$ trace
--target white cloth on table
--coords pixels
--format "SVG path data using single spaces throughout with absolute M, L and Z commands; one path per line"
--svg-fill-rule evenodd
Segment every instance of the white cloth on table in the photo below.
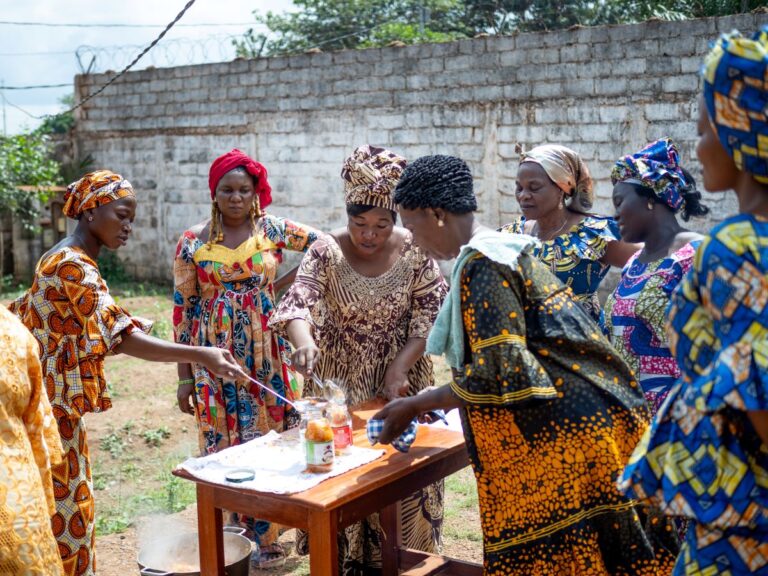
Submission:
M 324 473 L 306 473 L 306 460 L 295 429 L 282 434 L 272 431 L 261 437 L 203 457 L 188 459 L 178 466 L 200 480 L 231 487 L 281 494 L 289 494 L 303 491 L 313 487 L 325 480 L 376 460 L 384 454 L 384 450 L 350 446 L 347 453 L 335 457 L 332 470 Z M 253 480 L 235 483 L 226 480 L 226 475 L 235 469 L 252 468 L 256 474 Z

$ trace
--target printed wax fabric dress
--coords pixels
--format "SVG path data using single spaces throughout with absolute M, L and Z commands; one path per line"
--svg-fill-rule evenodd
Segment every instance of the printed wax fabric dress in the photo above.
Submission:
M 271 324 L 283 326 L 292 319 L 304 319 L 311 324 L 315 341 L 321 352 L 315 371 L 322 379 L 331 379 L 344 387 L 349 405 L 355 405 L 383 394 L 385 370 L 410 337 L 427 338 L 446 292 L 446 285 L 435 262 L 427 258 L 413 244 L 409 233 L 396 263 L 385 273 L 377 277 L 363 276 L 354 270 L 333 238 L 327 237 L 314 244 L 303 260 L 293 285 L 281 301 Z M 403 541 L 407 547 L 435 553 L 441 538 L 443 483 L 439 482 L 401 501 Z M 346 576 L 374 573 L 381 570 L 381 536 L 376 513 L 364 521 L 346 528 L 339 538 L 341 571 Z M 410 395 L 434 384 L 433 366 L 426 355 L 409 371 Z M 298 549 L 306 554 L 306 535 L 300 538 Z M 318 393 L 311 387 L 305 390 L 305 395 Z
M 289 350 L 287 342 L 268 328 L 267 324 L 274 311 L 275 296 L 273 286 L 283 250 L 304 252 L 318 236 L 313 229 L 276 216 L 264 215 L 259 219 L 255 233 L 234 250 L 220 244 L 209 245 L 200 239 L 194 231 L 185 231 L 178 244 L 174 266 L 175 293 L 173 318 L 175 338 L 180 343 L 229 349 L 237 362 L 245 372 L 290 400 L 299 396 L 295 374 L 288 368 Z M 283 401 L 246 380 L 228 381 L 214 378 L 203 365 L 194 365 L 195 388 L 201 453 L 208 454 L 256 438 L 272 430 L 283 431 L 296 416 Z
M 120 344 L 124 336 L 136 330 L 150 332 L 151 322 L 135 317 L 116 304 L 100 274 L 97 264 L 79 248 L 65 247 L 44 256 L 38 264 L 32 285 L 11 307 L 37 340 L 46 389 L 63 447 L 64 461 L 51 467 L 56 511 L 51 521 L 66 575 L 78 575 L 95 573 L 95 536 L 93 488 L 86 431 L 82 416 L 89 412 L 99 412 L 109 409 L 112 404 L 104 373 L 104 358 Z
M 594 320 L 599 320 L 601 307 L 597 295 L 597 291 L 610 266 L 601 262 L 609 242 L 620 240 L 620 234 L 615 219 L 607 217 L 587 216 L 568 231 L 540 244 L 535 251 L 535 255 L 567 286 L 572 289 L 574 300 L 582 304 Z M 524 234 L 525 218 L 522 217 L 499 229 L 504 232 Z
M 178 243 L 174 265 L 174 305 L 173 318 L 175 339 L 180 343 L 229 349 L 244 372 L 290 400 L 300 396 L 295 375 L 288 367 L 290 349 L 287 342 L 268 328 L 267 323 L 274 311 L 275 296 L 273 286 L 283 250 L 304 252 L 319 236 L 312 228 L 282 218 L 264 214 L 258 221 L 253 235 L 234 249 L 218 244 L 209 245 L 201 240 L 194 230 L 186 231 Z M 281 400 L 245 379 L 232 381 L 217 379 L 204 366 L 194 364 L 193 369 L 195 382 L 196 410 L 201 454 L 208 454 L 245 442 L 274 430 L 280 432 L 298 423 L 298 415 Z M 278 539 L 278 525 L 235 515 L 247 527 L 261 546 L 271 545 Z
M 665 258 L 647 264 L 639 261 L 640 250 L 633 256 L 623 269 L 621 278 L 616 288 L 606 301 L 602 319 L 605 333 L 614 347 L 633 371 L 643 390 L 654 415 L 681 374 L 669 348 L 666 331 L 666 313 L 672 293 L 692 266 L 695 251 L 701 241 L 686 244 Z
M 746 413 L 768 408 L 768 221 L 747 214 L 733 217 L 716 226 L 697 251 L 692 269 L 673 296 L 670 308 L 670 348 L 682 371 L 682 376 L 659 411 L 649 432 L 644 436 L 623 475 L 622 486 L 632 495 L 649 499 L 668 514 L 693 518 L 675 571 L 675 575 L 742 574 L 768 574 L 768 448 L 761 442 Z
M 564 574 L 584 576 L 669 574 L 678 550 L 678 539 L 672 523 L 662 517 L 650 518 L 642 508 L 619 492 L 615 483 L 650 419 L 639 385 L 583 308 L 573 302 L 569 292 L 533 254 L 522 252 L 514 267 L 499 264 L 478 253 L 465 264 L 459 285 L 467 349 L 463 373 L 451 383 L 453 392 L 466 402 L 460 413 L 477 485 L 484 540 L 484 573 L 490 575 L 544 576 Z
M 16 317 L 0 305 L 0 460 L 3 472 L 0 476 L 0 574 L 26 574 L 32 576 L 62 576 L 62 566 L 55 540 L 51 531 L 50 517 L 56 514 L 51 475 L 51 465 L 61 463 L 61 441 L 42 380 L 37 342 Z

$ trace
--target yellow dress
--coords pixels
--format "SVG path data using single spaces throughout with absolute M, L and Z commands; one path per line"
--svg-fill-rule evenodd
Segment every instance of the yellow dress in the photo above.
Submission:
M 0 575 L 17 574 L 43 576 L 64 574 L 51 526 L 50 519 L 55 511 L 50 465 L 61 462 L 62 452 L 58 431 L 47 395 L 43 389 L 37 342 L 16 317 L 0 305 L 0 466 L 3 471 L 0 475 Z

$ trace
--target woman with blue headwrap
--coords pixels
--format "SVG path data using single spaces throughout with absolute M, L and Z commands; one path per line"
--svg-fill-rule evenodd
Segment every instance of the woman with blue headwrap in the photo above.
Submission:
M 620 281 L 606 302 L 602 319 L 604 331 L 616 349 L 633 370 L 654 414 L 680 375 L 680 371 L 669 349 L 666 333 L 666 310 L 672 293 L 692 265 L 695 251 L 701 240 L 701 235 L 684 229 L 678 221 L 676 214 L 680 213 L 683 220 L 706 214 L 709 210 L 702 205 L 693 178 L 680 167 L 677 148 L 669 138 L 663 138 L 649 144 L 636 153 L 625 156 L 616 161 L 611 175 L 614 186 L 612 197 L 621 238 L 626 242 L 643 244 L 624 267 Z
M 704 187 L 710 191 L 736 190 L 740 213 L 723 221 L 711 231 L 697 251 L 692 269 L 674 293 L 669 311 L 671 350 L 683 373 L 634 453 L 619 484 L 632 496 L 650 500 L 666 513 L 693 519 L 673 574 L 680 575 L 728 574 L 768 574 L 768 84 L 768 26 L 749 40 L 736 32 L 721 36 L 705 60 L 703 96 L 699 113 L 697 154 L 703 166 Z

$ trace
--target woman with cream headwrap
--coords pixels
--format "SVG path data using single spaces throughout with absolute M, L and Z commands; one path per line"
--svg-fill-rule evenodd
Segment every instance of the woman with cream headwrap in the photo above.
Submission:
M 350 406 L 379 396 L 390 398 L 416 393 L 434 383 L 432 363 L 424 354 L 426 339 L 445 294 L 445 283 L 435 262 L 414 247 L 410 233 L 397 226 L 393 191 L 405 166 L 405 159 L 387 150 L 366 145 L 358 148 L 344 162 L 341 174 L 344 183 L 348 224 L 315 243 L 304 257 L 294 284 L 282 300 L 270 324 L 284 329 L 295 348 L 294 358 L 297 369 L 344 385 Z M 442 482 L 405 498 L 402 503 L 403 534 L 405 546 L 431 552 L 437 552 L 442 524 L 442 486 Z M 377 514 L 349 527 L 339 534 L 341 575 L 370 574 L 372 569 L 381 569 L 380 534 Z
M 43 256 L 37 266 L 31 289 L 10 306 L 38 341 L 45 384 L 64 450 L 64 461 L 51 467 L 56 509 L 51 521 L 66 575 L 89 575 L 95 572 L 95 534 L 93 489 L 85 425 L 81 417 L 86 413 L 108 410 L 112 404 L 104 373 L 104 357 L 109 353 L 123 353 L 150 361 L 175 362 L 181 359 L 202 363 L 218 375 L 235 374 L 240 370 L 229 352 L 216 349 L 183 346 L 148 336 L 151 323 L 131 315 L 114 301 L 96 263 L 101 248 L 117 249 L 126 244 L 131 232 L 137 204 L 131 183 L 109 170 L 99 170 L 88 174 L 68 187 L 63 210 L 66 216 L 78 221 L 75 230 Z
M 583 304 L 594 319 L 599 319 L 600 307 L 597 297 L 597 289 L 611 266 L 623 266 L 638 247 L 621 242 L 617 226 L 613 219 L 589 214 L 593 204 L 593 183 L 587 166 L 575 151 L 561 145 L 542 145 L 522 154 L 516 180 L 516 197 L 522 212 L 522 217 L 501 228 L 504 232 L 524 233 L 538 238 L 541 242 L 535 253 L 562 282 L 571 288 L 575 300 Z
M 703 166 L 703 185 L 709 192 L 735 190 L 740 213 L 725 219 L 711 231 L 697 250 L 692 267 L 674 293 L 668 313 L 670 349 L 682 373 L 629 462 L 620 483 L 630 496 L 648 500 L 668 514 L 692 518 L 674 575 L 728 574 L 732 576 L 768 573 L 768 337 L 768 142 L 768 25 L 750 40 L 735 32 L 721 36 L 705 60 L 703 94 L 699 109 L 697 155 Z

